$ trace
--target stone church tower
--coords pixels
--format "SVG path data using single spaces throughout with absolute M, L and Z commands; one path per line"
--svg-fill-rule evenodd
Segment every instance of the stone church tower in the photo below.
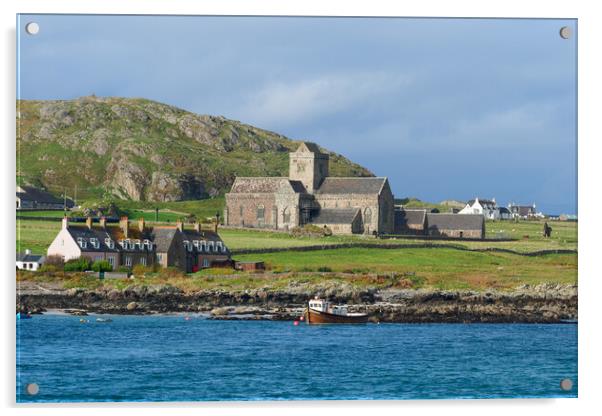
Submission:
M 289 179 L 299 181 L 303 184 L 306 190 L 309 194 L 313 194 L 320 186 L 325 178 L 329 176 L 329 155 L 321 152 L 315 143 L 303 142 L 297 151 L 290 153 Z

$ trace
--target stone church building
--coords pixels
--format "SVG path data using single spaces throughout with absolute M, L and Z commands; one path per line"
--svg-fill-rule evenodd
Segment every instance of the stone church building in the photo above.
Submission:
M 284 230 L 307 224 L 314 224 L 321 227 L 326 226 L 336 234 L 388 234 L 394 232 L 394 200 L 387 177 L 329 177 L 329 155 L 321 152 L 316 143 L 302 142 L 298 149 L 290 154 L 289 177 L 236 177 L 230 192 L 226 194 L 226 207 L 224 211 L 224 222 L 225 226 L 279 229 Z

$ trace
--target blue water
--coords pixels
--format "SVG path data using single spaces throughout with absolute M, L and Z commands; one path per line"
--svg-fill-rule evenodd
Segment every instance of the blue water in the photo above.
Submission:
M 489 324 L 387 324 L 311 326 L 305 325 L 294 326 L 291 322 L 186 320 L 181 316 L 113 316 L 113 323 L 97 323 L 92 315 L 88 324 L 81 324 L 77 316 L 44 315 L 17 322 L 17 402 L 144 401 L 355 399 L 409 399 L 551 397 L 577 397 L 577 325 Z M 573 380 L 573 390 L 564 393 L 558 385 L 563 377 Z M 24 386 L 28 383 L 36 383 L 41 388 L 36 396 L 26 395 Z

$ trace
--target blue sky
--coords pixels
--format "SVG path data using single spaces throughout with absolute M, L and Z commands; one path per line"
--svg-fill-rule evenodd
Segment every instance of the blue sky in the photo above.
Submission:
M 447 199 L 495 198 L 500 203 L 535 203 L 544 213 L 576 213 L 576 35 L 567 41 L 558 35 L 562 25 L 577 30 L 575 20 L 344 18 L 101 16 L 22 15 L 19 21 L 19 96 L 24 99 L 69 99 L 86 95 L 144 97 L 203 114 L 221 115 L 286 135 L 293 139 L 310 139 L 365 166 L 379 176 L 389 176 L 396 197 L 412 196 L 435 202 Z M 32 20 L 41 25 L 37 36 L 25 35 L 24 25 Z

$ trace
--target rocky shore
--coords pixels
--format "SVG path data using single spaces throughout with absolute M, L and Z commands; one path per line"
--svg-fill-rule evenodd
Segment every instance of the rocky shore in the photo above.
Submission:
M 535 286 L 524 285 L 512 291 L 454 291 L 395 289 L 380 289 L 351 290 L 346 287 L 316 287 L 309 291 L 305 288 L 280 290 L 255 290 L 239 291 L 205 290 L 194 292 L 185 292 L 170 285 L 138 286 L 122 290 L 112 289 L 85 290 L 53 288 L 22 282 L 17 293 L 17 310 L 22 312 L 41 313 L 51 309 L 65 310 L 69 313 L 81 315 L 88 313 L 127 314 L 145 314 L 178 312 L 189 313 L 207 313 L 211 319 L 249 319 L 292 320 L 298 318 L 310 297 L 317 295 L 340 304 L 347 304 L 351 312 L 368 312 L 373 322 L 426 323 L 554 323 L 577 321 L 577 286 L 544 284 Z

